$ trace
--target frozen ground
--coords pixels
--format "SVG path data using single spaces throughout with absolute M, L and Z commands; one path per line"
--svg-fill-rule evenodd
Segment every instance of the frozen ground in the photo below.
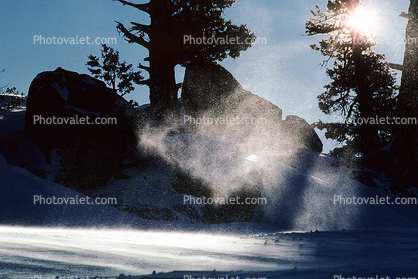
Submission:
M 264 278 L 377 278 L 418 278 L 418 205 L 409 204 L 399 205 L 393 204 L 397 196 L 390 192 L 382 179 L 380 187 L 369 187 L 351 179 L 349 169 L 337 165 L 338 161 L 330 156 L 313 152 L 290 156 L 272 150 L 258 149 L 252 146 L 230 151 L 232 144 L 219 137 L 204 137 L 205 142 L 189 153 L 191 157 L 183 159 L 175 154 L 183 168 L 199 174 L 220 187 L 235 184 L 242 177 L 263 181 L 262 195 L 269 201 L 267 206 L 258 208 L 253 224 L 208 225 L 193 223 L 185 217 L 178 222 L 152 221 L 142 219 L 107 205 L 34 205 L 34 195 L 65 197 L 84 197 L 82 194 L 40 178 L 19 167 L 10 166 L 0 154 L 0 278 L 78 278 L 82 277 L 132 275 L 136 278 L 180 278 L 184 279 L 217 277 Z M 148 201 L 156 205 L 156 197 L 161 189 L 154 188 L 134 172 L 124 183 L 115 180 L 115 192 L 131 193 L 117 197 L 123 200 L 133 198 L 142 203 Z M 12 120 L 19 119 L 22 125 L 22 112 L 15 115 L 5 114 L 0 121 L 0 140 L 11 140 L 22 132 Z M 389 197 L 390 204 L 347 204 L 335 203 L 335 197 L 372 199 Z M 169 138 L 151 139 L 162 147 L 180 146 L 187 134 Z M 169 207 L 182 197 L 174 194 L 163 197 Z M 24 150 L 14 159 L 26 159 Z M 283 234 L 284 228 L 301 231 Z M 271 147 L 273 143 L 263 142 L 262 146 Z M 35 160 L 30 160 L 36 167 L 41 165 Z M 222 176 L 215 170 L 222 170 L 227 174 Z M 34 146 L 24 146 L 30 150 Z
M 345 278 L 354 276 L 358 277 L 387 278 L 418 277 L 418 230 L 393 230 L 343 231 L 300 233 L 296 232 L 259 234 L 229 234 L 224 231 L 229 229 L 221 226 L 222 232 L 168 232 L 132 230 L 40 228 L 14 227 L 0 227 L 0 278 L 37 278 L 46 277 L 75 278 L 100 276 L 117 277 L 122 273 L 135 275 L 134 278 L 145 278 L 142 274 L 150 274 L 155 270 L 157 274 L 146 278 L 166 278 L 215 277 L 266 278 L 333 278 L 336 274 Z M 230 230 L 237 230 L 233 225 Z

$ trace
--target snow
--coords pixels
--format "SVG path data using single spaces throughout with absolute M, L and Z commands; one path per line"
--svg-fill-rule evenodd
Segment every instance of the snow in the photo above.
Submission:
M 81 75 L 81 78 L 82 82 L 94 85 L 97 85 L 98 82 L 96 81 L 98 80 L 86 74 L 82 74 L 84 75 Z
M 5 164 L 5 158 L 0 155 L 1 168 L 0 169 L 0 183 L 1 187 L 0 202 L 0 210 L 1 214 L 0 219 L 0 224 L 23 225 L 33 226 L 36 225 L 50 225 L 54 226 L 58 225 L 75 226 L 96 226 L 107 225 L 114 226 L 120 223 L 136 225 L 137 221 L 132 216 L 111 207 L 99 205 L 72 205 L 68 204 L 56 205 L 39 204 L 34 202 L 36 196 L 40 197 L 51 198 L 55 197 L 78 198 L 85 197 L 83 195 L 59 185 L 47 181 L 37 177 L 23 169 Z
M 6 278 L 34 278 L 39 275 L 43 277 L 78 278 L 100 276 L 137 275 L 129 278 L 143 278 L 142 274 L 158 273 L 150 278 L 184 278 L 183 276 L 203 277 L 224 276 L 246 278 L 331 278 L 335 275 L 346 277 L 374 276 L 395 278 L 399 276 L 416 276 L 418 269 L 418 259 L 416 251 L 418 247 L 418 230 L 385 230 L 320 232 L 308 233 L 292 232 L 251 235 L 193 232 L 123 230 L 8 227 L 2 226 L 0 230 L 0 259 L 4 266 L 0 273 L 8 274 Z
M 322 156 L 314 152 L 308 152 L 293 159 L 293 166 L 282 162 L 269 162 L 270 166 L 277 170 L 270 183 L 263 188 L 263 194 L 270 202 L 269 207 L 261 218 L 261 222 L 279 226 L 284 223 L 289 224 L 292 229 L 301 230 L 332 230 L 378 228 L 394 228 L 417 227 L 418 221 L 418 205 L 407 205 L 345 204 L 337 199 L 341 197 L 345 199 L 355 197 L 363 201 L 369 198 L 369 202 L 373 198 L 389 198 L 390 203 L 394 203 L 397 196 L 380 188 L 369 187 L 349 178 L 350 170 L 344 167 L 336 168 L 331 166 L 336 163 L 336 159 Z M 282 217 L 284 213 L 288 215 L 288 219 Z
M 73 113 L 73 115 L 77 115 L 74 112 L 80 113 L 83 114 L 90 114 L 100 118 L 101 116 L 100 114 L 96 112 L 92 112 L 77 108 L 73 106 L 68 105 L 66 105 L 64 106 L 62 107 L 66 109 L 71 109 L 69 110 L 74 111 Z
M 61 98 L 66 101 L 68 101 L 69 92 L 67 88 L 63 87 L 61 87 L 56 83 L 52 83 L 51 86 L 52 87 L 57 91 L 60 97 Z
M 184 198 L 182 194 L 175 194 L 170 185 L 170 191 L 166 190 L 165 191 L 151 185 L 142 177 L 140 172 L 131 170 L 123 172 L 129 174 L 130 178 L 115 181 L 107 186 L 97 190 L 89 190 L 91 196 L 98 197 L 116 197 L 118 202 L 117 208 L 133 208 L 150 217 L 161 218 L 161 216 L 172 217 L 168 214 L 172 214 L 173 218 L 179 222 L 185 222 L 186 224 L 196 221 L 189 217 L 175 211 L 173 208 L 177 206 L 184 206 L 183 201 Z M 190 205 L 189 208 L 193 210 L 197 215 L 202 216 L 201 205 Z M 160 172 L 162 177 L 165 179 L 164 172 Z M 153 175 L 158 177 L 158 173 Z
M 8 167 L 7 163 L 5 159 L 1 154 L 0 157 L 0 169 L 6 169 Z
M 226 196 L 242 182 L 248 181 L 254 184 L 262 182 L 262 196 L 268 200 L 267 206 L 259 206 L 254 220 L 263 223 L 287 229 L 300 230 L 328 230 L 384 228 L 418 228 L 418 204 L 399 205 L 393 204 L 398 196 L 392 193 L 383 187 L 370 187 L 350 178 L 351 170 L 343 166 L 337 166 L 340 160 L 331 156 L 326 156 L 316 152 L 308 152 L 298 155 L 287 154 L 278 147 L 276 151 L 270 145 L 266 145 L 267 152 L 262 153 L 256 148 L 236 147 L 234 135 L 224 136 L 179 134 L 172 136 L 167 136 L 163 134 L 154 133 L 142 138 L 142 144 L 156 150 L 168 160 L 172 160 L 180 166 L 198 177 L 202 177 L 213 185 L 215 193 L 221 196 Z M 335 199 L 340 198 L 361 199 L 364 204 L 341 204 Z M 382 205 L 368 203 L 372 200 L 376 201 L 376 197 L 389 200 L 389 204 Z M 368 204 L 364 203 L 367 198 Z
M 136 108 L 136 111 L 140 111 L 144 110 L 149 107 L 150 107 L 150 104 L 144 104 Z
M 12 138 L 18 133 L 23 130 L 24 123 L 25 119 L 25 111 L 0 111 L 0 142 L 8 140 Z
M 195 136 L 188 134 L 170 136 L 158 134 L 149 135 L 145 142 L 186 169 L 216 183 L 219 190 L 232 187 L 244 179 L 263 182 L 262 196 L 268 199 L 268 206 L 259 206 L 252 223 L 242 223 L 214 225 L 191 222 L 185 215 L 175 222 L 145 220 L 108 205 L 84 205 L 78 204 L 44 205 L 34 204 L 34 195 L 46 197 L 88 198 L 82 194 L 38 177 L 19 167 L 9 165 L 0 154 L 0 278 L 64 278 L 77 278 L 97 276 L 117 277 L 121 273 L 135 275 L 127 278 L 203 278 L 224 276 L 246 278 L 331 278 L 388 277 L 393 278 L 418 276 L 418 205 L 374 205 L 334 204 L 335 196 L 368 198 L 389 197 L 392 202 L 398 197 L 383 187 L 369 187 L 351 179 L 349 168 L 338 166 L 339 160 L 330 156 L 314 152 L 292 155 L 280 150 L 276 151 L 264 142 L 268 153 L 260 149 L 233 145 L 234 135 L 226 137 L 207 135 Z M 168 186 L 155 187 L 158 181 L 148 182 L 135 172 L 128 173 L 129 178 L 116 180 L 108 187 L 95 191 L 96 196 L 116 197 L 122 202 L 135 205 L 171 208 L 182 203 L 182 196 L 169 190 Z M 23 128 L 23 112 L 4 113 L 0 121 L 0 141 L 14 140 Z M 185 142 L 196 142 L 198 145 L 186 146 Z M 155 270 L 157 274 L 145 276 Z

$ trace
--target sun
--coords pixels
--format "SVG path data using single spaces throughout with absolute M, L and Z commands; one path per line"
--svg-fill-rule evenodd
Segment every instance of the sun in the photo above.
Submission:
M 350 14 L 346 22 L 346 24 L 349 28 L 357 31 L 363 33 L 371 33 L 371 31 L 373 27 L 374 21 L 374 17 L 373 13 L 366 11 L 364 8 L 360 7 Z

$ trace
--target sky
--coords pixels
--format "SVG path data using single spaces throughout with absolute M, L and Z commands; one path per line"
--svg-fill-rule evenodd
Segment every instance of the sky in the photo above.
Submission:
M 137 66 L 147 55 L 147 51 L 140 46 L 128 44 L 117 32 L 115 21 L 120 21 L 128 27 L 131 21 L 145 24 L 149 22 L 148 15 L 112 0 L 46 0 L 38 1 L 16 0 L 1 0 L 0 9 L 0 69 L 6 69 L 0 76 L 0 86 L 16 87 L 19 92 L 27 93 L 31 82 L 39 72 L 54 70 L 59 67 L 80 73 L 89 74 L 85 65 L 89 54 L 100 56 L 100 44 L 94 44 L 97 37 L 99 42 L 103 40 L 120 52 L 120 59 Z M 267 43 L 255 45 L 236 59 L 228 58 L 220 64 L 230 71 L 244 88 L 272 102 L 283 110 L 283 119 L 288 115 L 297 115 L 312 123 L 320 119 L 324 121 L 333 121 L 334 117 L 325 115 L 319 110 L 316 97 L 324 91 L 323 86 L 330 82 L 323 67 L 319 65 L 324 59 L 320 54 L 310 49 L 309 45 L 322 38 L 304 36 L 305 22 L 311 17 L 310 10 L 314 9 L 316 4 L 325 10 L 327 0 L 237 0 L 233 6 L 225 11 L 225 17 L 237 25 L 244 24 L 259 38 L 265 38 Z M 371 31 L 378 37 L 380 43 L 373 49 L 379 53 L 384 53 L 389 62 L 401 64 L 403 59 L 405 29 L 407 20 L 399 17 L 401 11 L 408 12 L 409 0 L 363 0 L 365 7 L 373 16 L 374 23 Z M 126 96 L 128 100 L 132 99 L 141 104 L 149 103 L 148 87 L 139 85 L 135 91 Z M 62 40 L 74 38 L 89 38 L 90 44 L 57 44 L 47 44 L 48 39 L 54 36 Z M 325 139 L 323 132 L 319 132 L 326 153 L 335 147 L 335 143 Z M 181 83 L 185 69 L 179 66 L 175 69 L 177 81 Z M 137 0 L 136 3 L 145 3 L 145 0 Z M 108 43 L 116 40 L 116 44 Z

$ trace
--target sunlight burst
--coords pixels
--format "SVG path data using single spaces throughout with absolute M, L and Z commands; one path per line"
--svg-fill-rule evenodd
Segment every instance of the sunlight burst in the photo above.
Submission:
M 259 159 L 257 155 L 250 155 L 244 159 L 246 159 L 246 160 L 254 162 L 257 162 Z
M 348 27 L 362 33 L 371 33 L 371 29 L 373 28 L 374 20 L 374 16 L 372 12 L 367 11 L 363 8 L 358 8 L 360 9 L 355 10 L 348 18 L 346 23 Z

